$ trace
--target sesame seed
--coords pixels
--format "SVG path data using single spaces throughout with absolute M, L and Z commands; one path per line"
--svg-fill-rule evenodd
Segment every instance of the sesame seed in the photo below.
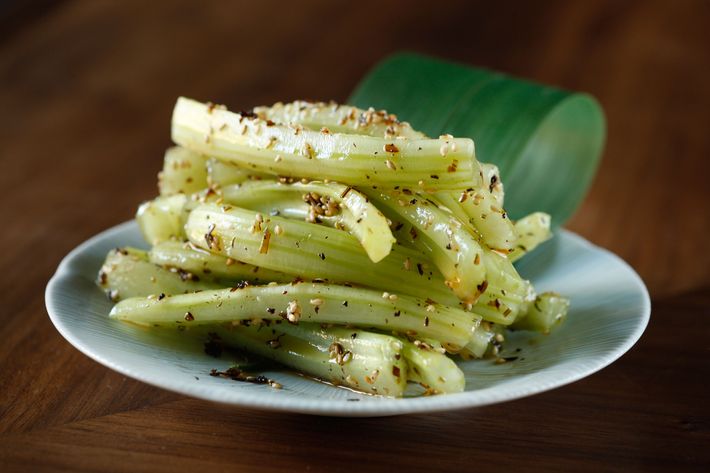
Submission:
M 286 316 L 287 320 L 292 323 L 296 323 L 300 320 L 301 314 L 301 309 L 297 301 L 293 300 L 294 301 L 290 301 L 287 307 Z

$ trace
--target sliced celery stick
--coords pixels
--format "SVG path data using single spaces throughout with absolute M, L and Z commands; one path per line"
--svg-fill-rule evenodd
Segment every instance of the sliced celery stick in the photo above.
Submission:
M 520 219 L 515 222 L 515 229 L 517 236 L 517 241 L 515 246 L 512 251 L 507 257 L 512 261 L 516 261 L 545 241 L 551 238 L 552 234 L 550 228 L 551 220 L 550 215 L 542 212 L 536 212 Z
M 158 176 L 158 185 L 161 196 L 167 196 L 177 194 L 191 194 L 207 187 L 207 178 L 206 157 L 182 147 L 176 146 L 168 149 L 165 154 L 164 159 L 163 169 Z
M 361 135 L 329 133 L 305 129 L 301 126 L 276 125 L 271 122 L 236 114 L 219 107 L 213 107 L 185 98 L 179 98 L 174 109 L 172 123 L 172 137 L 174 142 L 194 151 L 235 163 L 244 168 L 276 175 L 309 178 L 314 176 L 351 185 L 408 186 L 421 186 L 434 190 L 463 190 L 481 176 L 473 174 L 474 165 L 478 168 L 474 155 L 473 141 L 469 139 L 387 139 Z
M 142 234 L 147 243 L 152 245 L 164 241 L 173 239 L 184 240 L 184 231 L 183 227 L 184 221 L 183 210 L 189 198 L 183 194 L 174 194 L 176 195 L 158 197 L 151 201 L 147 201 L 140 205 L 136 214 L 136 220 L 138 223 Z
M 295 323 L 299 321 L 340 324 L 402 332 L 440 341 L 453 351 L 462 348 L 470 341 L 473 331 L 480 322 L 480 317 L 456 308 L 439 305 L 430 307 L 425 301 L 407 296 L 400 296 L 395 299 L 384 297 L 380 291 L 329 284 L 300 283 L 283 285 L 247 286 L 240 289 L 225 289 L 165 297 L 159 300 L 155 298 L 134 298 L 122 300 L 111 311 L 112 318 L 146 324 L 151 323 L 165 324 L 190 322 L 196 325 L 254 319 L 285 319 Z
M 254 111 L 262 120 L 269 120 L 283 124 L 297 123 L 312 130 L 319 131 L 324 128 L 337 133 L 354 133 L 386 138 L 401 137 L 416 139 L 426 139 L 426 135 L 413 129 L 408 123 L 397 120 L 396 116 L 381 110 L 377 111 L 372 108 L 365 110 L 348 105 L 341 105 L 334 103 L 297 101 L 290 103 L 277 103 L 270 107 L 256 107 Z
M 110 250 L 99 272 L 97 282 L 101 288 L 105 290 L 111 299 L 115 301 L 122 299 L 136 297 L 143 297 L 153 294 L 182 294 L 207 289 L 214 289 L 221 286 L 211 281 L 202 279 L 189 272 L 183 271 L 171 271 L 158 266 L 148 261 L 147 252 L 127 247 Z

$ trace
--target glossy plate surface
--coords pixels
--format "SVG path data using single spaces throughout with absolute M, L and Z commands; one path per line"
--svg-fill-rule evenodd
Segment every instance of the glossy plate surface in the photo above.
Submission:
M 108 250 L 120 246 L 145 247 L 135 222 L 126 222 L 91 238 L 72 251 L 61 263 L 46 289 L 46 306 L 51 319 L 58 330 L 71 344 L 88 356 L 111 369 L 152 385 L 199 398 L 246 407 L 335 416 L 380 416 L 439 411 L 479 406 L 512 400 L 549 390 L 583 378 L 607 366 L 626 352 L 639 339 L 649 320 L 650 306 L 648 292 L 638 275 L 620 258 L 565 230 L 520 262 L 519 269 L 523 276 L 532 280 L 538 292 L 553 290 L 571 297 L 571 311 L 565 324 L 549 336 L 517 331 L 507 338 L 507 356 L 518 356 L 517 360 L 500 365 L 483 359 L 459 363 L 466 376 L 466 392 L 448 395 L 394 399 L 373 397 L 330 386 L 286 371 L 262 373 L 280 382 L 283 390 L 208 376 L 211 368 L 226 369 L 231 363 L 229 359 L 214 359 L 204 354 L 200 343 L 186 343 L 173 337 L 158 336 L 145 329 L 110 320 L 107 316 L 112 305 L 95 285 L 94 280 Z

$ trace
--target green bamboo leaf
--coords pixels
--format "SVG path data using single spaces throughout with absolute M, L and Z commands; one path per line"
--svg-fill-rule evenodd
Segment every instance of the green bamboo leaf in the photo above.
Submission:
M 602 109 L 596 100 L 589 95 L 561 90 L 510 77 L 500 73 L 447 62 L 411 53 L 401 53 L 388 58 L 375 67 L 360 83 L 348 101 L 360 107 L 384 108 L 410 123 L 416 128 L 434 137 L 445 133 L 474 139 L 479 160 L 498 164 L 506 189 L 506 209 L 514 219 L 536 211 L 551 213 L 553 225 L 563 224 L 578 207 L 590 186 L 599 162 L 605 139 L 605 121 Z

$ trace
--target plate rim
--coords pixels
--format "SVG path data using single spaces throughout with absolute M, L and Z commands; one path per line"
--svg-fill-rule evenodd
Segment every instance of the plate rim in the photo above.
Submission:
M 641 297 L 639 319 L 633 331 L 618 347 L 603 356 L 596 358 L 594 362 L 558 381 L 544 383 L 512 391 L 506 391 L 483 400 L 470 396 L 473 391 L 435 396 L 396 399 L 383 397 L 376 402 L 352 403 L 343 404 L 335 400 L 326 400 L 323 404 L 310 402 L 301 403 L 289 397 L 279 402 L 249 393 L 236 392 L 230 401 L 210 394 L 209 388 L 200 388 L 191 383 L 168 380 L 149 376 L 106 357 L 76 336 L 63 319 L 55 299 L 58 295 L 61 281 L 72 274 L 72 263 L 88 250 L 103 241 L 123 232 L 138 230 L 136 221 L 129 220 L 109 228 L 87 239 L 70 251 L 62 260 L 45 288 L 45 306 L 52 324 L 67 342 L 89 358 L 108 368 L 149 385 L 187 396 L 237 407 L 283 412 L 344 417 L 368 417 L 439 412 L 466 409 L 511 401 L 552 390 L 570 384 L 593 374 L 605 368 L 629 351 L 641 337 L 650 320 L 651 304 L 649 293 L 642 279 L 628 263 L 612 252 L 592 243 L 571 231 L 561 228 L 557 230 L 560 237 L 570 239 L 591 250 L 601 252 L 612 258 L 628 272 Z

